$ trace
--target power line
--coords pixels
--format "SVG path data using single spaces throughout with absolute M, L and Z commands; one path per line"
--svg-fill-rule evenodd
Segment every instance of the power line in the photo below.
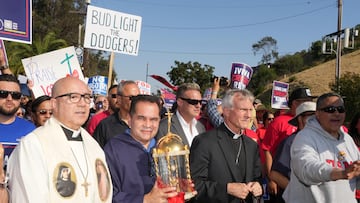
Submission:
M 141 52 L 157 53 L 162 54 L 176 54 L 193 55 L 206 55 L 217 56 L 215 55 L 222 56 L 232 56 L 247 55 L 251 55 L 255 54 L 252 52 L 248 52 L 230 53 L 210 52 L 192 52 L 172 51 L 154 50 L 146 50 L 140 49 Z M 292 54 L 296 52 L 294 51 L 289 51 L 285 52 L 278 52 L 281 54 Z
M 309 11 L 293 15 L 274 19 L 261 22 L 244 24 L 240 25 L 219 26 L 207 27 L 174 27 L 168 26 L 148 25 L 143 25 L 144 28 L 164 29 L 171 30 L 211 30 L 230 29 L 239 28 L 252 26 L 266 24 L 281 21 L 286 20 L 297 17 L 309 14 L 335 6 L 334 2 L 333 4 L 332 4 L 319 8 Z
M 140 4 L 145 6 L 162 7 L 186 8 L 191 9 L 200 9 L 198 8 L 205 9 L 245 9 L 268 8 L 277 7 L 275 8 L 282 7 L 286 7 L 302 5 L 308 5 L 312 4 L 312 1 L 303 1 L 297 2 L 285 3 L 273 4 L 275 3 L 269 4 L 249 5 L 250 6 L 244 5 L 242 2 L 241 5 L 231 5 L 225 1 L 224 2 L 223 0 L 221 5 L 198 5 L 190 4 L 192 5 L 177 4 L 159 3 L 144 1 L 123 0 L 122 1 L 122 3 Z M 116 0 L 112 0 L 117 3 L 120 1 Z M 328 1 L 326 0 L 322 0 L 320 1 Z M 317 2 L 316 0 L 317 4 L 320 0 L 319 0 Z M 96 2 L 96 0 L 94 1 L 95 0 L 92 1 Z M 239 3 L 237 2 L 235 1 L 235 3 Z

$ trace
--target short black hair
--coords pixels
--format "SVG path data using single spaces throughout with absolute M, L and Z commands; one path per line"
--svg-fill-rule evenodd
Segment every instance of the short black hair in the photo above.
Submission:
M 19 86 L 20 89 L 20 85 L 19 81 L 14 75 L 10 74 L 3 74 L 1 75 L 0 76 L 0 81 L 4 81 L 17 83 Z
M 119 86 L 116 84 L 114 84 L 110 86 L 108 90 L 109 93 L 113 88 L 117 88 Z
M 35 113 L 37 110 L 40 104 L 45 101 L 51 100 L 51 97 L 47 95 L 43 95 L 38 97 L 32 102 L 31 107 L 31 111 Z
M 340 97 L 342 96 L 338 94 L 333 92 L 328 92 L 330 93 L 326 93 L 318 97 L 316 104 L 316 109 L 319 110 L 322 108 L 323 108 L 323 106 L 325 99 L 330 98 L 328 97 L 332 97 L 334 96 L 339 98 L 342 104 L 343 105 L 344 105 L 344 101 L 342 97 Z
M 159 117 L 160 115 L 161 106 L 159 97 L 151 95 L 143 95 L 139 94 L 141 95 L 133 96 L 131 97 L 130 114 L 130 115 L 134 115 L 135 113 L 135 109 L 138 102 L 148 102 L 157 104 L 157 105 L 159 109 Z

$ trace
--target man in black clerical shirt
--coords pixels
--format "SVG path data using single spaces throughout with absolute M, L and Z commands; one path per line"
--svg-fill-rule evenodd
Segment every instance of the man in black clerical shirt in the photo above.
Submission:
M 247 90 L 234 89 L 228 91 L 225 95 L 222 101 L 224 123 L 214 130 L 201 134 L 194 138 L 190 152 L 190 163 L 191 173 L 198 195 L 196 198 L 196 202 L 219 203 L 233 203 L 242 201 L 252 203 L 255 199 L 259 200 L 262 194 L 261 177 L 261 167 L 258 147 L 257 143 L 250 138 L 243 134 L 245 129 L 249 126 L 254 98 L 253 94 Z

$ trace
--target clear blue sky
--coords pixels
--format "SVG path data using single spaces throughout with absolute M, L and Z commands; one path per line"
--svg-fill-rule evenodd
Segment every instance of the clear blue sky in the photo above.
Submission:
M 281 56 L 310 48 L 312 42 L 319 40 L 325 35 L 335 32 L 337 28 L 338 9 L 336 0 L 253 0 L 249 1 L 221 0 L 186 0 L 180 1 L 158 0 L 91 0 L 91 5 L 143 17 L 139 52 L 138 56 L 115 54 L 115 70 L 119 79 L 141 80 L 146 81 L 146 68 L 148 63 L 148 73 L 160 75 L 168 79 L 167 75 L 176 60 L 182 62 L 198 62 L 203 65 L 207 64 L 215 67 L 214 75 L 230 77 L 231 62 L 243 62 L 255 67 L 261 59 L 261 54 L 255 56 L 252 51 L 252 45 L 266 36 L 270 36 L 277 40 L 278 51 Z M 353 27 L 360 23 L 359 16 L 360 0 L 343 0 L 342 28 Z M 152 92 L 165 86 L 148 76 L 147 80 L 152 86 Z

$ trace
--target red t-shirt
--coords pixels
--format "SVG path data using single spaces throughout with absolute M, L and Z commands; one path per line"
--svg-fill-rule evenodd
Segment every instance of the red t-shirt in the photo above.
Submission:
M 270 123 L 266 131 L 263 142 L 262 142 L 261 146 L 264 151 L 270 151 L 273 157 L 275 156 L 277 148 L 281 141 L 292 134 L 297 130 L 297 127 L 291 125 L 287 122 L 293 118 L 293 115 L 292 115 L 288 113 L 286 114 L 280 115 L 276 117 L 272 123 Z
M 259 139 L 258 143 L 259 147 L 260 157 L 262 165 L 263 164 L 265 164 L 265 156 L 264 152 L 262 148 L 262 144 L 267 128 L 261 127 L 263 128 L 258 128 L 256 132 Z
M 110 115 L 110 112 L 108 111 L 104 111 L 99 113 L 91 117 L 87 126 L 87 131 L 88 131 L 91 136 L 95 130 L 95 129 L 97 126 L 102 120 Z

